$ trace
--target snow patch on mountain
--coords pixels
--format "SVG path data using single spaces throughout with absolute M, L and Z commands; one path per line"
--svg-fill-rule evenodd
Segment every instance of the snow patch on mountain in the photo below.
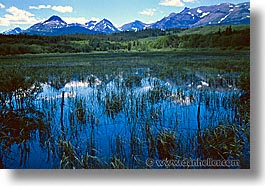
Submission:
M 218 25 L 219 24 L 225 20 L 230 14 L 231 13 L 228 14 L 224 17 L 219 20 L 221 21 L 218 21 Z
M 197 10 L 197 13 L 201 14 L 203 12 L 199 7 Z
M 202 18 L 210 14 L 210 12 L 206 12 L 202 13 L 203 14 L 199 17 Z

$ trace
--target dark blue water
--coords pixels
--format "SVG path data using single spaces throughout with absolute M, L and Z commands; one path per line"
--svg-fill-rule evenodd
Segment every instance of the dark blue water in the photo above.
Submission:
M 181 156 L 197 158 L 199 155 L 196 149 L 198 131 L 221 124 L 228 125 L 235 121 L 237 108 L 235 102 L 240 97 L 241 93 L 233 84 L 221 86 L 212 85 L 204 79 L 199 79 L 193 82 L 186 82 L 179 84 L 171 80 L 163 80 L 148 74 L 148 70 L 140 69 L 129 78 L 124 78 L 122 72 L 114 78 L 104 80 L 94 75 L 90 75 L 88 79 L 82 81 L 74 80 L 65 84 L 58 90 L 48 82 L 41 84 L 42 90 L 33 101 L 34 108 L 41 113 L 42 123 L 31 129 L 24 140 L 17 142 L 10 142 L 8 146 L 1 144 L 1 156 L 3 167 L 8 168 L 62 168 L 67 167 L 67 156 L 65 145 L 70 143 L 74 151 L 75 158 L 80 160 L 87 155 L 94 161 L 100 162 L 100 165 L 91 168 L 107 168 L 113 158 L 120 159 L 127 168 L 146 168 L 145 161 L 148 157 L 159 159 L 156 138 L 163 131 L 172 131 L 177 139 L 176 143 L 181 144 L 177 152 Z M 149 139 L 155 139 L 155 143 L 151 145 Z M 20 135 L 25 135 L 21 130 Z M 80 164 L 75 166 L 80 169 Z M 150 153 L 152 148 L 154 153 Z

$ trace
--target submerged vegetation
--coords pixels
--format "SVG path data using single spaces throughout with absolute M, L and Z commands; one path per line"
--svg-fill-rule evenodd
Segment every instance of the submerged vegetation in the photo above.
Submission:
M 127 32 L 108 35 L 79 35 L 51 37 L 19 35 L 15 36 L 0 36 L 2 51 L 0 58 L 0 168 L 38 168 L 89 169 L 107 168 L 114 169 L 137 168 L 162 168 L 156 165 L 150 166 L 145 162 L 149 159 L 157 160 L 192 159 L 239 160 L 240 164 L 238 168 L 250 168 L 250 97 L 249 27 L 245 26 L 219 27 L 189 29 L 183 30 L 175 29 L 163 31 L 155 30 L 147 30 L 139 32 Z M 70 54 L 67 52 L 90 52 L 93 51 L 109 51 L 100 53 L 90 53 Z M 38 53 L 56 53 L 62 52 L 67 54 L 35 54 Z M 164 168 L 179 168 L 172 166 L 165 166 Z M 28 55 L 11 55 L 29 53 Z M 17 47 L 16 51 L 11 47 Z

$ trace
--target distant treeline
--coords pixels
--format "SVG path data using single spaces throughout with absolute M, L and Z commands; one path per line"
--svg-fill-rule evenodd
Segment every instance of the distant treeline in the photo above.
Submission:
M 149 29 L 136 32 L 131 31 L 116 33 L 108 35 L 98 34 L 100 35 L 78 35 L 50 36 L 32 36 L 24 34 L 18 35 L 0 35 L 0 55 L 32 54 L 47 53 L 74 53 L 100 51 L 150 51 L 160 49 L 169 50 L 167 49 L 188 48 L 209 48 L 232 49 L 249 49 L 250 43 L 250 27 L 244 27 L 244 29 L 238 29 L 234 30 L 230 25 L 225 27 L 208 27 L 208 29 L 216 30 L 213 32 L 205 33 L 205 27 L 190 33 L 188 29 L 171 29 L 167 30 Z
M 162 37 L 159 38 L 153 42 L 152 41 L 151 47 L 154 48 L 160 49 L 165 48 L 211 48 L 232 49 L 241 49 L 248 48 L 250 45 L 250 29 L 238 30 L 233 31 L 232 27 L 230 26 L 223 31 L 219 29 L 217 33 L 202 35 L 204 34 L 194 34 L 178 36 L 179 35 L 174 35 Z

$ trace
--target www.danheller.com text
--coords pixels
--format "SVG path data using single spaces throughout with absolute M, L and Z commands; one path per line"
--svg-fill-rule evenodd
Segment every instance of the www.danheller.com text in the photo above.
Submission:
M 202 159 L 196 158 L 198 159 L 190 159 L 188 158 L 180 159 L 166 160 L 168 159 L 162 160 L 156 160 L 149 158 L 146 161 L 146 165 L 149 167 L 178 167 L 189 168 L 187 167 L 194 168 L 204 168 L 225 167 L 231 167 L 229 168 L 237 167 L 240 165 L 240 161 L 238 160 L 216 160 L 209 158 L 204 160 Z

